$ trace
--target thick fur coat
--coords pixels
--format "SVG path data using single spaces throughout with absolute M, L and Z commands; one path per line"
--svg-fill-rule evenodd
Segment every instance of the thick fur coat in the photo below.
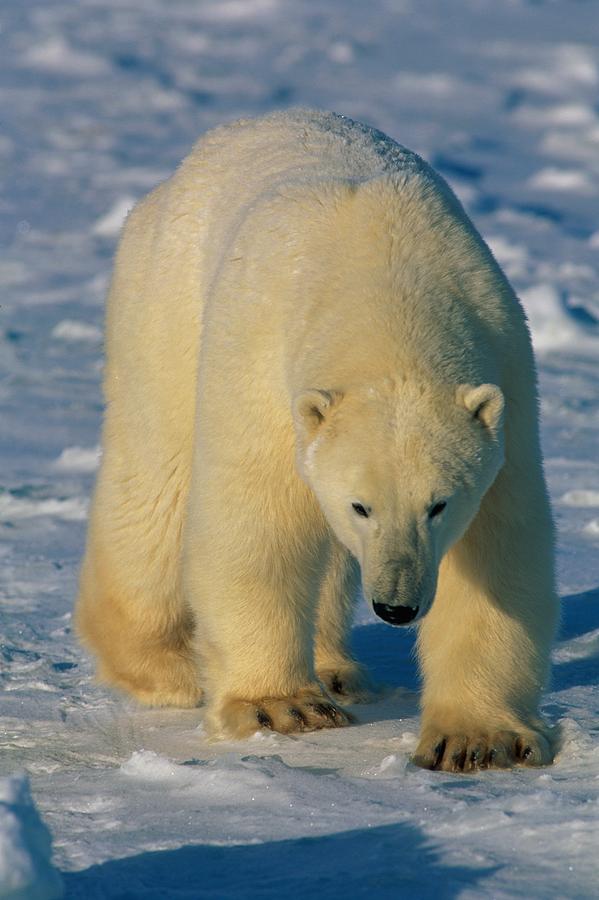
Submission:
M 128 218 L 117 255 L 107 313 L 103 456 L 93 503 L 77 613 L 79 633 L 98 658 L 100 677 L 149 704 L 191 706 L 205 700 L 207 725 L 215 735 L 243 736 L 261 727 L 290 732 L 349 723 L 343 704 L 368 698 L 368 677 L 347 651 L 347 636 L 358 580 L 377 613 L 393 624 L 415 621 L 423 680 L 421 741 L 415 759 L 424 766 L 452 769 L 550 761 L 553 753 L 537 711 L 558 611 L 553 576 L 553 530 L 542 470 L 534 362 L 523 311 L 504 276 L 447 185 L 419 157 L 372 129 L 333 114 L 299 110 L 221 127 L 202 138 L 175 174 L 136 206 Z

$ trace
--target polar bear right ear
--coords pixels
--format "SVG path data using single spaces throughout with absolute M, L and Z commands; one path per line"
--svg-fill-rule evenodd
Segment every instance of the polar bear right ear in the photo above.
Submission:
M 340 392 L 332 390 L 309 389 L 297 396 L 294 403 L 294 420 L 296 424 L 307 437 L 313 436 L 318 429 L 329 416 L 335 405 L 341 400 L 342 396 Z
M 501 427 L 503 421 L 504 405 L 504 396 L 500 388 L 493 384 L 482 384 L 477 386 L 466 384 L 458 386 L 456 394 L 456 401 L 463 406 L 478 420 L 491 431 L 496 434 Z

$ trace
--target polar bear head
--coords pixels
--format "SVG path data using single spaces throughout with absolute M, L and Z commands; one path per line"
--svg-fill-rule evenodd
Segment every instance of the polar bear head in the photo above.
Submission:
M 369 387 L 345 391 L 319 388 L 302 391 L 294 402 L 294 418 L 297 440 L 297 465 L 301 476 L 312 489 L 333 532 L 360 562 L 364 595 L 380 617 L 392 624 L 405 624 L 425 616 L 435 597 L 439 564 L 444 554 L 464 533 L 480 507 L 481 501 L 503 464 L 503 393 L 493 384 L 423 387 L 403 385 L 398 389 Z

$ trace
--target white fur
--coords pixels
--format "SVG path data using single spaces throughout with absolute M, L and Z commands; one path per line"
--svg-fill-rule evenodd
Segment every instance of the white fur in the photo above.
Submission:
M 523 312 L 503 275 L 446 184 L 418 157 L 373 130 L 332 114 L 300 110 L 216 129 L 203 138 L 175 174 L 134 208 L 121 240 L 108 307 L 103 458 L 93 506 L 78 611 L 79 632 L 99 656 L 101 676 L 149 703 L 194 705 L 205 692 L 208 722 L 214 733 L 246 734 L 262 723 L 285 732 L 345 723 L 347 719 L 323 694 L 323 684 L 341 700 L 365 697 L 367 678 L 347 653 L 346 638 L 359 560 L 367 599 L 420 608 L 419 652 L 424 676 L 422 741 L 416 758 L 424 765 L 457 768 L 508 761 L 548 762 L 551 754 L 537 710 L 556 619 L 551 521 L 541 466 L 534 364 Z M 369 518 L 356 516 L 352 502 L 368 505 Z M 431 520 L 431 506 L 443 500 L 447 508 Z

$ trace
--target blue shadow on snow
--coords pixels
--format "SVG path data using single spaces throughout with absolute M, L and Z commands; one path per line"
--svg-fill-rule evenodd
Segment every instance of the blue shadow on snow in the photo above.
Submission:
M 412 628 L 399 628 L 376 622 L 372 624 L 354 627 L 351 637 L 352 651 L 357 659 L 366 666 L 374 681 L 394 687 L 401 687 L 416 693 L 420 688 L 415 650 L 416 630 Z
M 562 597 L 562 617 L 558 640 L 565 641 L 581 637 L 599 628 L 599 587 L 591 590 L 568 596 Z M 596 652 L 591 651 L 588 655 L 554 664 L 552 677 L 553 689 L 558 691 L 577 686 L 594 685 L 598 683 L 599 662 Z
M 399 900 L 405 898 L 451 900 L 468 888 L 476 890 L 477 883 L 494 872 L 495 868 L 473 869 L 442 864 L 436 852 L 416 829 L 403 823 L 334 834 L 258 844 L 221 846 L 191 845 L 172 850 L 147 852 L 93 866 L 84 871 L 64 874 L 67 900 L 199 900 L 279 900 L 290 895 L 296 900 Z

